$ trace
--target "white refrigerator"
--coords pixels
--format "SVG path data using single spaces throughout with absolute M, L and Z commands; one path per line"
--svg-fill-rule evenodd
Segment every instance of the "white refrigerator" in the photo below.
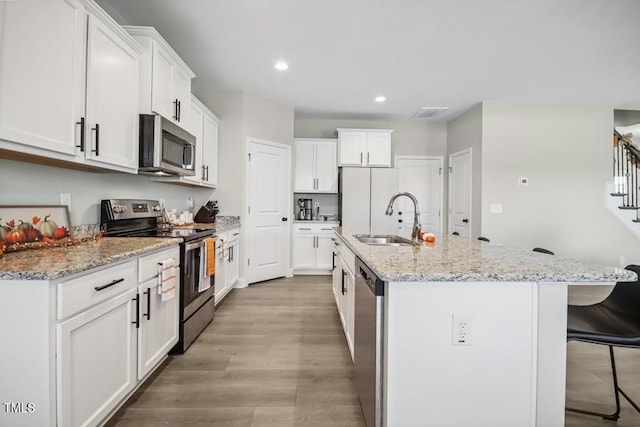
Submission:
M 338 208 L 342 228 L 354 234 L 398 234 L 398 215 L 389 216 L 385 215 L 386 208 L 391 197 L 398 192 L 399 185 L 398 170 L 394 168 L 378 168 L 342 167 L 339 171 L 339 193 Z

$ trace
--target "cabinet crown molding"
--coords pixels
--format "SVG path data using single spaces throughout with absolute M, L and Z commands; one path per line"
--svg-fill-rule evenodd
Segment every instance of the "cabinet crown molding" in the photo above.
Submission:
M 131 34 L 126 31 L 124 27 L 119 25 L 111 16 L 92 0 L 81 0 L 81 2 L 89 13 L 95 16 L 99 19 L 113 31 L 121 37 L 138 55 L 142 55 L 144 48 L 133 38 Z
M 129 34 L 134 37 L 138 36 L 141 37 L 149 37 L 153 42 L 157 43 L 166 51 L 170 54 L 172 58 L 184 71 L 188 73 L 191 79 L 196 77 L 195 73 L 191 69 L 171 46 L 154 27 L 138 26 L 122 26 L 123 29 Z
M 375 129 L 355 128 L 337 128 L 338 133 L 339 132 L 351 131 L 360 132 L 386 132 L 391 133 L 395 130 L 391 129 Z

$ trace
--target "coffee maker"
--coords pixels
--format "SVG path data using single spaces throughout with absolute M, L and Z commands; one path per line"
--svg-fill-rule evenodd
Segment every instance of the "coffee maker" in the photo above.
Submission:
M 297 220 L 311 220 L 313 216 L 313 203 L 312 199 L 299 198 L 298 201 L 298 207 Z

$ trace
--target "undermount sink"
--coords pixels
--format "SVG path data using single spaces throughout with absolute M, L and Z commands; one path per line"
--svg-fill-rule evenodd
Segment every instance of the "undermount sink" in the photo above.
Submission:
M 415 245 L 416 243 L 408 239 L 395 235 L 376 235 L 362 234 L 358 234 L 353 236 L 361 242 L 370 245 L 400 246 L 404 246 Z

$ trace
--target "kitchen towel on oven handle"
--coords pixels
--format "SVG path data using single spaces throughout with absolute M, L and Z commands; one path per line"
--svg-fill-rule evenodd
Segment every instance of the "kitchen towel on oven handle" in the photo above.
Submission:
M 213 238 L 204 238 L 201 244 L 200 275 L 201 276 L 198 285 L 198 292 L 202 292 L 211 287 L 211 283 L 210 276 L 214 274 L 215 270 L 214 247 L 214 242 Z
M 169 258 L 158 262 L 158 287 L 157 285 L 158 294 L 161 295 L 161 301 L 167 301 L 175 297 L 176 293 L 176 286 L 177 282 L 175 262 L 175 258 Z

